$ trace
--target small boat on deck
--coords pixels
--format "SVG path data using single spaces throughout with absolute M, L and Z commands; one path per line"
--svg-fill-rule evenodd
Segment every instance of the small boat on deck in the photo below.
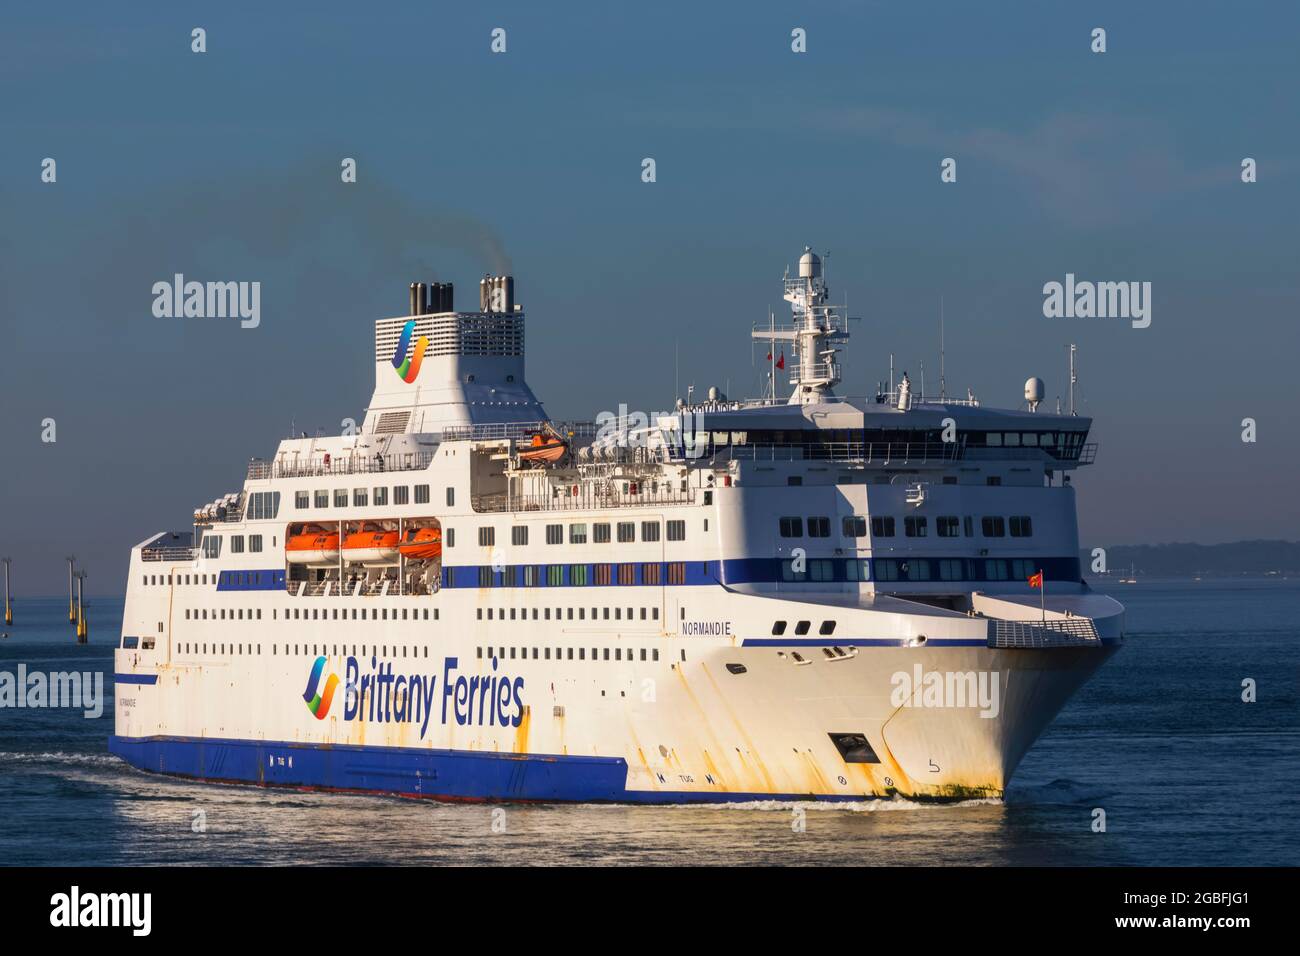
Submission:
M 435 560 L 440 558 L 442 549 L 441 534 L 441 529 L 435 527 L 427 528 L 410 528 L 406 530 L 405 537 L 399 547 L 400 554 L 409 560 Z
M 364 523 L 360 530 L 348 534 L 344 541 L 344 559 L 347 563 L 366 565 L 387 565 L 397 563 L 399 556 L 399 533 L 395 530 L 388 530 L 372 523 Z
M 558 437 L 551 435 L 533 434 L 530 444 L 520 447 L 519 456 L 522 460 L 532 462 L 551 463 L 559 460 L 565 453 L 567 449 L 567 443 Z
M 339 535 L 337 531 L 332 531 L 315 526 L 309 526 L 301 532 L 288 538 L 285 543 L 286 561 L 291 564 L 308 565 L 321 565 L 336 564 L 339 557 Z

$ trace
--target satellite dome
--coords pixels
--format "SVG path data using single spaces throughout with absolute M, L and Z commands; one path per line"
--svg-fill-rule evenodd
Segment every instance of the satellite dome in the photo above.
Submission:
M 799 261 L 799 274 L 800 278 L 819 278 L 822 274 L 822 265 L 820 257 L 815 253 L 811 251 L 811 247 L 805 247 L 805 251 Z
M 1029 403 L 1031 408 L 1035 408 L 1043 399 L 1045 391 L 1044 383 L 1040 378 L 1032 377 L 1025 382 L 1024 391 L 1025 402 Z

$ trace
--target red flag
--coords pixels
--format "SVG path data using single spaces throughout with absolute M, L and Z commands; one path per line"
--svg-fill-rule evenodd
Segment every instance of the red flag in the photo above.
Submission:
M 1043 584 L 1043 574 L 1041 570 L 1040 571 L 1032 575 L 1028 578 L 1028 583 L 1031 588 L 1042 588 Z
M 771 361 L 773 357 L 772 353 L 769 351 L 766 356 L 766 360 Z
M 784 370 L 784 356 L 783 352 L 782 352 L 777 362 L 775 368 Z

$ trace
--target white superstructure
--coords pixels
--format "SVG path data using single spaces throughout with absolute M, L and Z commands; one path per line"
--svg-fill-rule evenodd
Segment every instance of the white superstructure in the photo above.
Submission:
M 836 346 L 848 338 L 847 320 L 829 302 L 820 259 L 808 250 L 785 288 L 794 321 L 753 333 L 791 354 L 791 396 L 736 403 L 719 394 L 664 414 L 573 424 L 552 423 L 524 380 L 524 319 L 508 276 L 483 279 L 478 312 L 454 311 L 450 286 L 412 285 L 410 315 L 375 323 L 375 391 L 358 435 L 285 439 L 272 459 L 251 461 L 242 490 L 196 511 L 194 535 L 156 535 L 133 549 L 117 675 L 115 753 L 144 769 L 214 780 L 469 799 L 679 801 L 811 797 L 1000 795 L 1021 757 L 1068 698 L 1122 641 L 1123 609 L 1082 582 L 1071 470 L 1092 460 L 1088 418 L 1038 412 L 1043 386 L 1025 387 L 1030 410 L 1008 411 L 918 394 L 908 379 L 867 399 L 840 398 Z

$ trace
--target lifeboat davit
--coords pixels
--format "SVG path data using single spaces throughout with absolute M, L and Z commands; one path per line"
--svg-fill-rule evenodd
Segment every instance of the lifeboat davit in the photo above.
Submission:
M 363 525 L 361 530 L 348 534 L 344 541 L 344 559 L 349 563 L 365 565 L 385 565 L 397 563 L 398 558 L 399 533 L 395 530 L 387 530 L 373 526 Z
M 289 564 L 310 565 L 321 565 L 336 564 L 339 557 L 339 533 L 330 531 L 309 528 L 298 534 L 290 536 L 286 541 L 286 559 Z
M 544 436 L 540 434 L 534 434 L 529 444 L 520 449 L 519 454 L 521 459 L 525 461 L 551 463 L 559 460 L 564 454 L 567 449 L 567 443 L 555 436 Z
M 440 558 L 442 548 L 440 528 L 427 528 L 408 528 L 399 549 L 401 554 L 409 560 L 435 560 Z

